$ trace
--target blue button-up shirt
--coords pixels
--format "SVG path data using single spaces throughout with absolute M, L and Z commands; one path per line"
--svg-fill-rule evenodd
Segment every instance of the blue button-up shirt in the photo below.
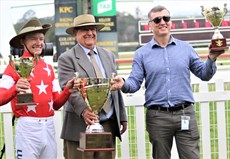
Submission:
M 216 64 L 208 58 L 205 63 L 202 60 L 191 46 L 187 43 L 180 40 L 176 39 L 171 36 L 171 39 L 166 47 L 162 47 L 153 39 L 148 43 L 140 48 L 135 52 L 134 58 L 132 66 L 132 70 L 122 89 L 123 93 L 132 93 L 136 92 L 140 88 L 143 81 L 145 80 L 145 86 L 146 90 L 145 95 L 145 106 L 147 107 L 151 105 L 162 105 L 166 107 L 175 106 L 173 105 L 185 102 L 190 102 L 194 103 L 194 100 L 192 92 L 190 75 L 190 71 L 202 80 L 207 81 L 212 78 L 216 71 Z

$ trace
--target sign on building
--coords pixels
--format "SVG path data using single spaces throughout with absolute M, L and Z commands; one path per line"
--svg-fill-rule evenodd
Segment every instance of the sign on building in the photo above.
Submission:
M 64 1 L 60 0 L 55 0 L 55 37 L 56 41 L 57 57 L 57 59 L 60 55 L 62 53 L 69 49 L 75 45 L 75 39 L 66 33 L 65 30 L 69 27 L 73 25 L 73 20 L 77 15 L 77 4 L 75 0 L 69 0 Z
M 116 10 L 116 0 L 92 0 L 92 12 L 95 17 L 97 22 L 104 23 L 105 25 L 105 26 L 99 33 L 98 31 L 98 36 L 97 45 L 103 47 L 112 52 L 117 56 L 118 54 L 118 48 L 117 43 L 118 39 L 117 34 L 117 29 Z
M 93 9 L 92 12 L 94 16 L 112 16 L 116 15 L 116 0 L 93 0 L 92 3 L 93 8 L 91 9 Z

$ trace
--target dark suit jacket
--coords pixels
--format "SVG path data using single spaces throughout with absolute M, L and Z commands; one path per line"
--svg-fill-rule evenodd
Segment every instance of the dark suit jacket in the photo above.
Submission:
M 73 78 L 75 72 L 79 72 L 79 77 L 87 78 L 88 77 L 96 77 L 93 67 L 87 56 L 84 52 L 80 45 L 76 44 L 74 47 L 59 56 L 58 63 L 58 74 L 59 82 L 62 89 L 69 79 Z M 61 138 L 72 141 L 79 141 L 80 132 L 85 132 L 87 126 L 81 116 L 82 111 L 86 108 L 86 104 L 82 97 L 79 93 L 72 93 L 64 107 L 65 112 L 64 113 L 64 121 L 62 131 Z M 117 127 L 113 128 L 118 130 L 115 131 L 120 133 L 114 134 L 121 139 L 120 128 L 120 121 L 127 121 L 127 117 L 122 96 L 120 91 L 113 91 L 111 95 L 112 95 L 112 99 L 114 104 L 115 110 L 114 112 L 117 120 Z M 102 62 L 107 77 L 111 79 L 111 74 L 115 72 L 116 74 L 116 69 L 115 58 L 113 54 L 100 47 L 97 47 L 98 53 Z

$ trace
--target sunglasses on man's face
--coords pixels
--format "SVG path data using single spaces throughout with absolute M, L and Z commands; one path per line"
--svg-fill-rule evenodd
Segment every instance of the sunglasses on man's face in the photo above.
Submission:
M 164 16 L 162 17 L 157 17 L 152 20 L 150 20 L 150 22 L 154 22 L 156 24 L 160 23 L 162 18 L 165 22 L 169 22 L 171 18 L 170 16 Z

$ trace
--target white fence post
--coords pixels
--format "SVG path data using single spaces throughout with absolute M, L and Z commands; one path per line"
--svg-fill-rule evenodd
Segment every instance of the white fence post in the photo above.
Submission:
M 54 120 L 56 134 L 57 148 L 57 153 L 58 159 L 60 159 L 64 158 L 63 151 L 63 141 L 60 137 L 62 128 L 63 121 L 63 117 L 62 112 L 63 114 L 62 108 L 61 110 L 55 111 Z
M 219 159 L 227 159 L 227 152 L 226 135 L 226 123 L 225 108 L 225 102 L 223 101 L 217 101 L 217 117 L 218 137 L 218 141 Z M 216 92 L 223 91 L 224 91 L 224 83 L 222 79 L 216 81 Z
M 201 136 L 203 148 L 203 158 L 207 159 L 211 159 L 211 151 L 210 134 L 210 115 L 209 102 L 201 102 L 200 104 L 200 108 L 201 124 L 201 129 L 202 127 Z M 200 92 L 207 92 L 208 90 L 208 83 L 200 83 Z
M 14 139 L 12 123 L 12 116 L 10 103 L 7 104 L 3 106 L 7 108 L 0 107 L 0 112 L 3 113 L 4 128 L 5 140 L 4 139 L 5 143 L 5 151 L 6 159 L 11 159 L 15 158 L 14 140 Z
M 143 156 L 146 156 L 146 152 L 145 139 L 145 117 L 144 106 L 137 106 L 135 110 L 136 127 L 137 144 L 137 153 L 138 151 L 137 158 L 139 159 L 143 159 Z
M 126 131 L 122 136 L 121 149 L 121 153 L 122 159 L 128 159 L 130 155 L 129 152 L 129 143 L 128 132 L 129 128 L 128 127 Z M 126 113 L 127 111 L 127 106 L 126 108 Z
M 12 114 L 10 113 L 6 113 L 3 115 L 4 117 L 3 116 L 4 120 L 4 133 L 7 134 L 7 141 L 5 138 L 5 153 L 7 154 L 7 158 L 15 158 L 14 153 L 15 152 L 14 145 L 13 132 L 12 125 L 8 123 L 12 123 Z

